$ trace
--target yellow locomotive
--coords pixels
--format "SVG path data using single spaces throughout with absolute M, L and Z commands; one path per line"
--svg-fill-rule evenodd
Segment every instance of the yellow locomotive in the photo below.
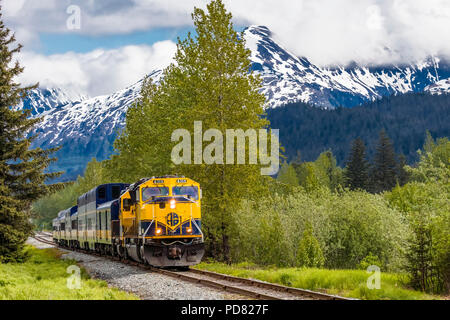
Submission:
M 77 212 L 72 212 L 71 219 L 71 226 L 76 237 L 67 238 L 66 225 L 60 216 L 54 220 L 54 241 L 61 245 L 75 249 L 79 248 L 120 257 L 125 260 L 130 259 L 157 267 L 188 267 L 200 263 L 204 253 L 204 238 L 201 227 L 201 203 L 202 193 L 199 183 L 187 178 L 176 176 L 164 176 L 143 179 L 131 185 L 125 184 L 110 184 L 99 186 L 78 198 Z
M 154 266 L 188 266 L 198 264 L 204 255 L 203 235 L 201 228 L 201 192 L 200 185 L 194 181 L 184 177 L 166 176 L 142 180 L 132 185 L 120 196 L 120 219 L 121 223 L 120 238 L 120 255 L 128 254 L 133 260 L 142 261 Z

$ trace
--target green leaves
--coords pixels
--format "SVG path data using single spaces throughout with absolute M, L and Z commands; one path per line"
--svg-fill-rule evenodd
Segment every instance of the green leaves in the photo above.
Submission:
M 390 193 L 385 195 L 392 206 L 403 213 L 403 217 L 407 221 L 410 233 L 408 239 L 406 255 L 407 259 L 405 266 L 410 274 L 413 286 L 424 291 L 441 292 L 449 290 L 450 270 L 450 186 L 449 182 L 450 170 L 450 142 L 446 137 L 435 142 L 428 133 L 424 149 L 420 152 L 421 160 L 414 168 L 406 167 L 413 181 L 402 187 L 398 186 Z
M 322 250 L 318 241 L 314 236 L 312 226 L 308 224 L 304 232 L 301 240 L 298 247 L 297 252 L 297 265 L 303 267 L 321 268 L 324 264 L 325 260 Z
M 388 202 L 380 195 L 373 195 L 363 191 L 333 193 L 324 187 L 314 192 L 306 192 L 299 187 L 288 195 L 281 196 L 277 195 L 267 198 L 261 198 L 256 201 L 245 201 L 243 207 L 234 214 L 240 223 L 234 227 L 231 240 L 233 244 L 233 256 L 236 262 L 246 261 L 264 265 L 274 264 L 285 267 L 304 266 L 325 266 L 329 268 L 356 268 L 362 260 L 371 254 L 379 257 L 383 267 L 390 270 L 398 270 L 402 265 L 402 249 L 406 244 L 407 228 L 399 212 L 389 207 Z

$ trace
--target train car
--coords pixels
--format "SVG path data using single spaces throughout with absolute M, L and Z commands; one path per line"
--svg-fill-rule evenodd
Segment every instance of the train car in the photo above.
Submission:
M 77 246 L 78 241 L 77 214 L 77 206 L 75 206 L 71 208 L 66 210 L 66 238 L 68 243 L 67 245 L 72 248 L 76 248 Z
M 113 222 L 118 222 L 119 218 L 119 199 L 108 202 L 101 205 L 97 208 L 97 224 L 96 231 L 97 229 L 96 251 L 100 252 L 105 254 L 116 255 L 115 249 L 112 244 L 112 236 Z
M 54 227 L 54 241 L 63 245 L 64 244 L 65 234 L 65 211 L 60 211 L 58 214 L 57 218 L 55 218 L 53 223 Z
M 53 241 L 56 243 L 60 242 L 59 241 L 59 225 L 58 218 L 56 218 L 52 220 L 53 234 Z
M 104 204 L 119 198 L 123 190 L 127 189 L 130 185 L 126 184 L 118 183 L 116 184 L 107 184 L 99 186 L 79 197 L 77 202 L 78 206 L 78 241 L 81 248 L 88 250 L 94 250 L 98 249 L 97 240 L 97 228 L 101 223 L 100 218 L 97 213 L 97 208 Z
M 201 228 L 201 189 L 198 183 L 188 178 L 175 176 L 165 176 L 148 179 L 143 179 L 129 187 L 127 191 L 120 197 L 120 231 L 113 233 L 113 241 L 120 256 L 124 258 L 131 258 L 136 261 L 147 263 L 156 267 L 188 267 L 200 263 L 204 253 L 204 238 Z

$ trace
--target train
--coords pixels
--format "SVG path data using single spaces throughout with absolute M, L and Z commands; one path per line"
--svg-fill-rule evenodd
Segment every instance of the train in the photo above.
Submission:
M 188 268 L 201 262 L 205 251 L 201 212 L 202 190 L 199 183 L 183 176 L 163 176 L 159 177 L 145 178 L 133 184 L 115 183 L 100 185 L 77 198 L 77 205 L 60 212 L 52 222 L 53 228 L 53 241 L 59 246 L 74 250 L 78 249 L 118 257 L 124 260 L 131 260 L 161 268 L 173 267 Z

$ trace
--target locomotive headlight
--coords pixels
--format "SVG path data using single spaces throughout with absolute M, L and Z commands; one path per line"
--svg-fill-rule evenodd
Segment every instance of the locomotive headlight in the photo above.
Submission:
M 155 234 L 158 236 L 162 234 L 162 229 L 161 228 L 157 228 L 155 231 Z
M 186 230 L 187 233 L 191 234 L 193 231 L 194 230 L 190 227 L 189 226 Z
M 171 209 L 175 209 L 176 207 L 176 201 L 177 200 L 174 199 L 170 200 L 170 207 Z

